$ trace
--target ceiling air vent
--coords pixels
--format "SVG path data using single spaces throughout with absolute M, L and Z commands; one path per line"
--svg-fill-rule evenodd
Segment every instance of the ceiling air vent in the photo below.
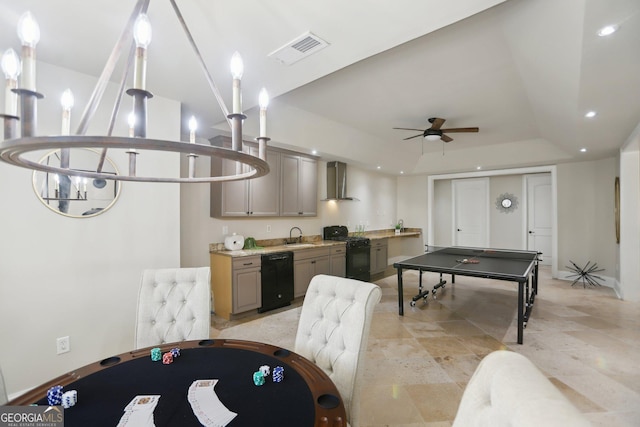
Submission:
M 330 44 L 309 32 L 307 32 L 278 49 L 267 55 L 286 65 L 290 65 L 321 50 Z

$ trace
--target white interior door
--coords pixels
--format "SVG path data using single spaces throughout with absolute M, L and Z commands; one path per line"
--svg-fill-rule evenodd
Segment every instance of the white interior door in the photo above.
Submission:
M 552 248 L 552 215 L 551 178 L 550 174 L 526 175 L 527 189 L 527 249 L 542 252 L 543 261 L 540 264 L 550 265 L 553 257 Z
M 452 180 L 453 220 L 453 232 L 452 241 L 454 246 L 489 247 L 489 243 L 488 239 L 489 233 L 489 205 L 488 201 L 489 189 L 489 178 L 480 178 L 476 179 Z

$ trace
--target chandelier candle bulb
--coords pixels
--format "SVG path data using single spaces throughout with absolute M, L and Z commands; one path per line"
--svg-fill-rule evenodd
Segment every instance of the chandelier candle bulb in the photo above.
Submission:
M 20 59 L 14 50 L 10 48 L 11 49 L 6 50 L 2 57 L 1 63 L 2 69 L 6 79 L 5 104 L 5 115 L 17 116 L 17 94 L 12 90 L 17 88 L 17 78 L 20 72 Z
M 243 62 L 239 52 L 236 51 L 232 56 L 231 61 L 231 72 L 233 79 L 233 92 L 232 90 L 233 98 L 233 107 L 232 112 L 235 114 L 241 114 L 242 112 L 241 80 L 243 73 Z
M 134 68 L 134 88 L 137 89 L 145 90 L 146 84 L 147 47 L 151 41 L 152 31 L 149 19 L 146 14 L 143 13 L 138 16 L 134 25 L 134 37 L 136 44 L 136 54 Z
M 21 88 L 33 91 L 36 91 L 36 65 L 35 61 L 36 55 L 35 48 L 40 38 L 40 31 L 38 23 L 30 12 L 25 12 L 18 21 L 18 35 L 22 44 L 22 65 Z
M 197 122 L 194 116 L 191 116 L 190 120 L 189 121 L 190 139 L 190 143 L 195 144 L 195 132 L 197 128 Z
M 260 137 L 266 137 L 266 117 L 269 100 L 268 92 L 263 87 L 259 94 L 259 101 L 260 111 L 259 115 L 260 133 L 259 132 Z
M 61 135 L 70 135 L 70 121 L 71 109 L 74 104 L 74 98 L 72 93 L 70 89 L 66 89 L 63 93 L 61 98 L 62 112 L 62 118 Z

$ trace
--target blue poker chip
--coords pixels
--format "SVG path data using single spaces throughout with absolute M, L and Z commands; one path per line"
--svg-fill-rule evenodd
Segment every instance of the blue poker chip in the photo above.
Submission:
M 47 392 L 47 400 L 49 405 L 52 406 L 57 405 L 61 405 L 62 401 L 63 389 L 63 387 L 59 385 L 50 388 Z

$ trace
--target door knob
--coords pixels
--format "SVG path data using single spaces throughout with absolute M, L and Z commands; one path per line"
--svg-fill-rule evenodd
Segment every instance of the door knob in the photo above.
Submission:
M 530 229 L 529 234 L 535 234 L 533 230 L 532 232 Z
M 462 230 L 458 228 L 457 231 L 461 231 Z

